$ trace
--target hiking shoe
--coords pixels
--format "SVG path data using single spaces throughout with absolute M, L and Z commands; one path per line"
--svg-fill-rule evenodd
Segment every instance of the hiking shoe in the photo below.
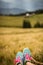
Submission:
M 29 49 L 27 48 L 26 47 L 23 51 L 24 62 L 30 62 L 32 58 L 31 57 L 31 53 Z
M 18 52 L 16 56 L 15 63 L 16 65 L 20 64 L 23 65 L 23 53 L 22 52 Z

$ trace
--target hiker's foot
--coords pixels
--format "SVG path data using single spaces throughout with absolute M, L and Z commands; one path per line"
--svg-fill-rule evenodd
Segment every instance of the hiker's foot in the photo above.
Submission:
M 26 48 L 23 50 L 24 62 L 30 62 L 31 60 L 31 53 L 29 49 L 27 48 Z
M 23 60 L 22 62 L 23 57 L 23 53 L 22 52 L 18 52 L 16 56 L 15 63 L 17 65 L 23 65 Z

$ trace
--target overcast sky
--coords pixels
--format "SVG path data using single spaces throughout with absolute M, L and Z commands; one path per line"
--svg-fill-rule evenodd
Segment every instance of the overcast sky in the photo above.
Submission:
M 29 10 L 34 10 L 39 9 L 43 9 L 43 0 L 0 0 L 0 8 L 19 8 Z

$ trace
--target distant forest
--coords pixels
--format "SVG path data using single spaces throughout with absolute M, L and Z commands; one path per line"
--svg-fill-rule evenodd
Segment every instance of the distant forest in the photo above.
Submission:
M 23 12 L 25 13 L 15 14 L 4 14 L 0 13 L 0 16 L 22 16 L 26 14 L 26 13 L 33 14 L 33 13 L 38 14 L 43 14 L 43 9 L 39 10 L 41 9 L 34 11 L 29 12 L 31 11 Z

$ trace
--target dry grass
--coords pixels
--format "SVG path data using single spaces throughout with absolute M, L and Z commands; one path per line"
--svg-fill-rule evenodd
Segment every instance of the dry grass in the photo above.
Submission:
M 6 59 L 7 58 L 12 60 L 15 56 L 18 51 L 23 51 L 24 48 L 27 47 L 31 50 L 32 56 L 37 60 L 42 61 L 43 61 L 42 58 L 43 54 L 42 49 L 43 51 L 43 29 L 27 29 L 13 28 L 0 28 L 0 57 L 4 57 Z M 10 64 L 8 63 L 8 65 L 12 65 Z M 41 59 L 42 60 L 40 60 L 40 59 Z M 5 64 L 4 63 L 4 65 L 5 65 Z M 6 65 L 7 65 L 7 64 L 6 63 Z

